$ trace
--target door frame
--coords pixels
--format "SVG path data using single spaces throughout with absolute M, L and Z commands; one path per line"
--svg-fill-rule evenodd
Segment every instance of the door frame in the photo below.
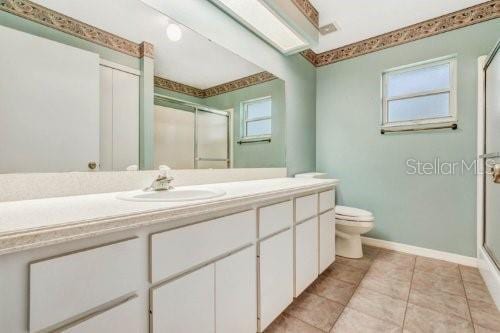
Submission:
M 490 257 L 483 245 L 484 241 L 484 191 L 485 187 L 484 180 L 484 176 L 481 172 L 477 172 L 476 177 L 476 212 L 477 234 L 477 253 L 478 267 L 483 278 L 498 308 L 500 309 L 500 272 L 493 261 Z M 478 80 L 477 93 L 477 156 L 484 154 L 485 146 L 485 78 L 484 67 L 490 57 L 486 55 L 478 58 L 477 63 Z M 477 170 L 481 171 L 482 167 L 482 160 L 476 160 L 477 164 Z

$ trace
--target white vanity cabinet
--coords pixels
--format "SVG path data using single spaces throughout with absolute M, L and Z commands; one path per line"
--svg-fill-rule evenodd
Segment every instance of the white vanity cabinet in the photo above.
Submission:
M 228 333 L 232 332 L 251 333 L 256 332 L 256 261 L 255 246 L 253 245 L 238 252 L 173 280 L 152 288 L 150 301 L 152 332 L 174 332 L 178 333 L 207 332 Z
M 259 209 L 259 255 L 258 259 L 259 292 L 259 332 L 262 332 L 293 300 L 293 233 L 292 229 L 293 221 L 293 201 L 288 201 Z
M 294 257 L 295 261 L 294 280 L 295 281 L 294 296 L 297 297 L 328 267 L 332 264 L 335 259 L 335 222 L 334 217 L 335 195 L 333 190 L 330 190 L 301 197 L 295 198 L 295 217 L 294 230 L 295 240 Z
M 309 190 L 281 196 L 281 201 L 273 196 L 271 203 L 262 201 L 222 211 L 214 218 L 203 220 L 204 215 L 188 217 L 184 220 L 161 221 L 156 224 L 106 234 L 101 236 L 27 250 L 0 257 L 0 306 L 0 332 L 19 333 L 38 332 L 106 333 L 110 332 L 159 333 L 169 332 L 182 333 L 248 333 L 263 332 L 317 277 L 335 258 L 334 191 L 320 192 Z
M 151 288 L 150 297 L 152 332 L 216 332 L 220 333 L 229 332 L 256 333 L 257 314 L 256 271 L 256 250 L 255 246 L 256 230 L 256 216 L 254 210 L 243 212 L 151 235 L 151 281 L 159 284 Z
M 77 320 L 89 312 L 93 313 L 112 306 L 114 302 L 127 295 L 136 292 L 141 282 L 141 273 L 137 268 L 140 262 L 139 240 L 135 238 L 73 253 L 66 254 L 52 258 L 31 263 L 29 267 L 29 331 L 34 332 L 63 323 Z

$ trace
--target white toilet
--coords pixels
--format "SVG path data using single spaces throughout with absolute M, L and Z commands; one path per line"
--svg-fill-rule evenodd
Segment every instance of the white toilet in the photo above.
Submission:
M 349 258 L 359 258 L 363 257 L 363 254 L 360 234 L 364 234 L 371 230 L 374 226 L 374 217 L 371 212 L 365 210 L 344 206 L 337 206 L 335 207 L 336 229 L 336 255 Z

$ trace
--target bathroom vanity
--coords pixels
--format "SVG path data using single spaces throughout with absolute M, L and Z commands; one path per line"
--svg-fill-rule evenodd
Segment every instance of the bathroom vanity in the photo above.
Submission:
M 211 199 L 192 201 L 161 202 L 129 201 L 120 200 L 117 193 L 112 193 L 0 203 L 0 331 L 13 333 L 58 331 L 73 332 L 261 332 L 335 260 L 334 229 L 335 180 L 278 178 L 274 179 L 215 184 L 203 186 L 225 194 Z

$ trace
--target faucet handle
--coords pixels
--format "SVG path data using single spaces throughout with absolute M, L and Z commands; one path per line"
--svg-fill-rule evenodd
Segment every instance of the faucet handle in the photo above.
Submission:
M 159 167 L 160 175 L 161 177 L 168 178 L 168 171 L 172 169 L 166 165 L 160 165 Z

